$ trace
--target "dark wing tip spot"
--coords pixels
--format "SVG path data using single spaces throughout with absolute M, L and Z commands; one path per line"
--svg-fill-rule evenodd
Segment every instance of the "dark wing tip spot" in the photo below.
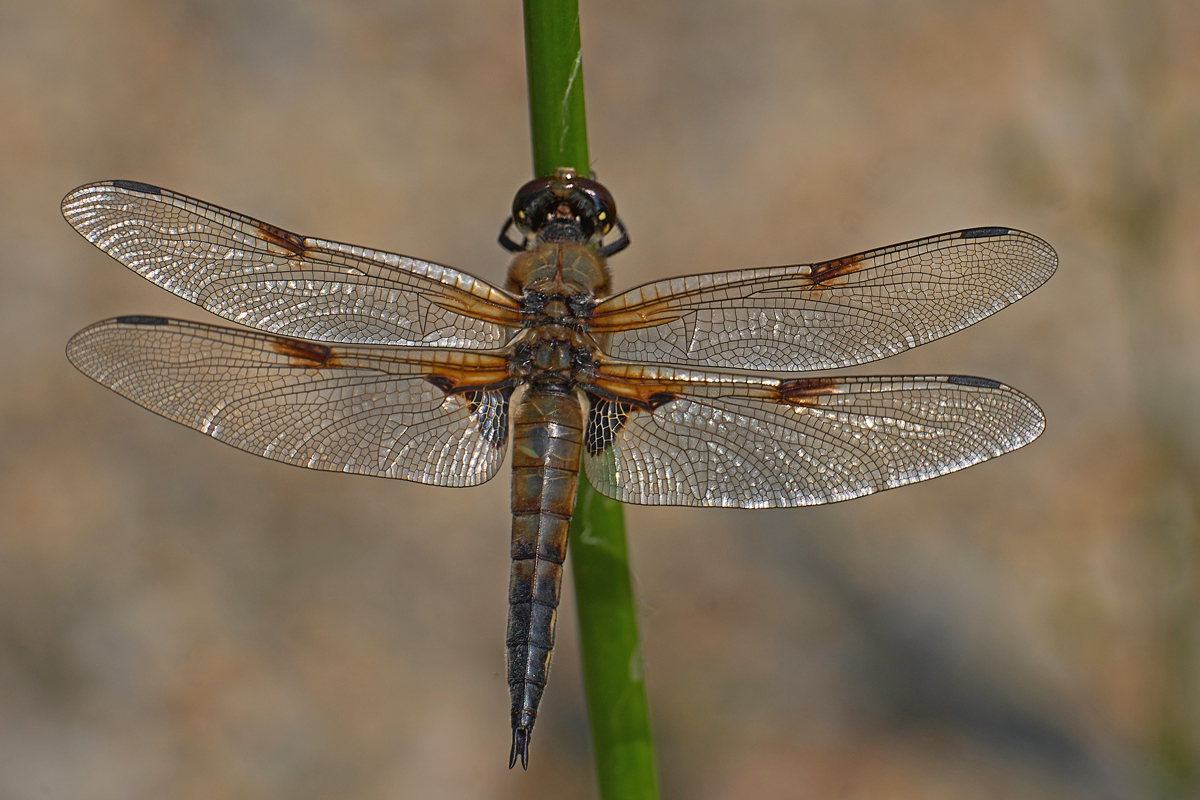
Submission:
M 118 188 L 145 194 L 162 195 L 162 189 L 156 186 L 136 181 L 120 180 L 113 180 L 112 185 Z
M 118 316 L 115 320 L 118 324 L 154 326 L 170 324 L 170 319 L 155 316 L 141 315 Z
M 950 384 L 975 387 L 978 388 L 997 389 L 1002 387 L 1002 384 L 993 380 L 968 376 L 948 376 L 947 380 Z
M 1006 235 L 1010 233 L 1010 229 L 1002 227 L 982 227 L 978 228 L 968 229 L 961 232 L 961 238 L 967 239 L 982 238 L 986 238 Z

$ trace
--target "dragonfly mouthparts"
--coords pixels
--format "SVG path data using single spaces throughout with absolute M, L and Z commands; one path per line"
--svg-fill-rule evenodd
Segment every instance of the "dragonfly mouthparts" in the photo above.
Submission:
M 519 756 L 523 770 L 527 770 L 528 766 L 528 748 L 530 731 L 525 728 L 518 727 L 513 729 L 512 748 L 510 752 L 510 757 L 509 768 L 512 769 L 515 765 Z

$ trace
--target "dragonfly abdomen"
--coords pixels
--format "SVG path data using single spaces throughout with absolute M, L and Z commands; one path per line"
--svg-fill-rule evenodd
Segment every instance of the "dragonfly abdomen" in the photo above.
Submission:
M 510 768 L 520 756 L 523 766 L 527 765 L 529 739 L 549 670 L 567 541 L 568 527 L 575 500 L 583 432 L 582 408 L 577 394 L 532 386 L 521 401 L 514 418 L 512 477 L 512 558 L 507 639 L 507 671 L 512 703 L 513 748 L 510 757 Z

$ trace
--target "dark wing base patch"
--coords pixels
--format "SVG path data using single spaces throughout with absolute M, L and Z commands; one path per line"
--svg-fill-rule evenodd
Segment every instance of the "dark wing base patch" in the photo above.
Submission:
M 510 400 L 513 390 L 510 386 L 497 390 L 464 392 L 463 397 L 467 401 L 472 417 L 478 425 L 483 438 L 494 447 L 501 448 L 506 447 L 509 434 L 509 414 Z
M 585 444 L 587 455 L 596 456 L 612 446 L 615 438 L 625 424 L 630 414 L 635 408 L 634 404 L 615 401 L 589 393 L 590 407 L 585 434 Z

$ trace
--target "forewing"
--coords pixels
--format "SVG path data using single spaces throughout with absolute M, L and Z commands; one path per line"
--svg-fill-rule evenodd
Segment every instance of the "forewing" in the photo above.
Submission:
M 802 506 L 841 501 L 946 474 L 1021 447 L 1036 438 L 1045 427 L 1041 410 L 1028 398 L 1008 386 L 988 380 L 958 376 L 914 377 L 850 377 L 783 380 L 727 374 L 629 366 L 609 368 L 595 386 L 585 439 L 585 466 L 588 479 L 599 492 L 623 502 L 653 505 L 719 506 L 749 508 Z
M 66 195 L 62 207 L 65 218 L 90 242 L 148 280 L 231 321 L 279 335 L 334 342 L 490 349 L 502 346 L 520 325 L 519 303 L 511 295 L 457 270 L 399 255 L 305 237 L 159 187 L 127 181 L 114 181 L 83 186 Z
M 390 477 L 443 486 L 472 486 L 490 479 L 503 459 L 508 435 L 508 389 L 487 388 L 507 376 L 504 358 L 452 350 L 404 350 L 348 345 L 333 348 L 283 337 L 154 317 L 123 317 L 94 324 L 75 335 L 66 346 L 69 360 L 87 376 L 156 413 L 246 451 L 278 461 L 315 469 Z
M 781 371 L 801 371 L 842 367 L 880 359 L 958 331 L 1011 304 L 1044 283 L 1056 269 L 1057 255 L 1051 246 L 1033 235 L 1005 228 L 981 228 L 943 234 L 817 264 L 744 270 L 683 277 L 647 284 L 602 302 L 594 310 L 591 327 L 612 357 L 629 361 Z

